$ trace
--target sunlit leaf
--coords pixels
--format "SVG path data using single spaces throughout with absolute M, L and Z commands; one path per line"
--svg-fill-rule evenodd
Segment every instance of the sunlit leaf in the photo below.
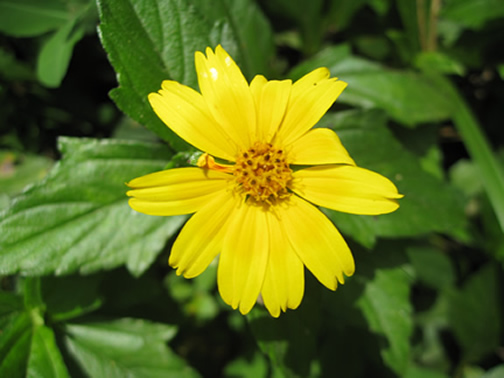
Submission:
M 121 110 L 137 121 L 150 129 L 178 150 L 187 149 L 188 145 L 179 138 L 157 118 L 147 101 L 147 95 L 158 90 L 163 80 L 172 79 L 195 88 L 197 83 L 194 61 L 194 51 L 204 51 L 207 46 L 214 47 L 220 43 L 232 53 L 238 51 L 238 63 L 242 58 L 245 71 L 251 74 L 264 73 L 268 58 L 272 52 L 272 36 L 267 22 L 254 4 L 246 0 L 220 2 L 216 5 L 211 3 L 211 12 L 206 11 L 210 4 L 206 2 L 194 7 L 191 1 L 175 0 L 148 0 L 144 1 L 100 0 L 99 5 L 101 23 L 99 29 L 102 42 L 118 75 L 119 87 L 111 91 L 111 96 Z
M 17 197 L 11 207 L 6 210 L 0 223 L 0 273 L 5 274 L 20 272 L 27 274 L 90 272 L 125 264 L 133 274 L 138 275 L 148 268 L 167 240 L 180 226 L 185 217 L 152 217 L 134 212 L 127 204 L 126 187 L 124 183 L 138 176 L 162 169 L 171 157 L 171 153 L 165 146 L 143 142 L 61 138 L 60 147 L 63 157 L 46 178 Z

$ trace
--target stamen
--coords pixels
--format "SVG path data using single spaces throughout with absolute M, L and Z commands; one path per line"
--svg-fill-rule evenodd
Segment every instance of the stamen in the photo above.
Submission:
M 287 188 L 288 183 L 292 180 L 292 171 L 286 162 L 286 157 L 284 151 L 275 147 L 269 143 L 256 142 L 251 148 L 239 154 L 233 172 L 238 184 L 238 190 L 246 196 L 252 197 L 256 202 L 269 205 L 278 200 L 286 198 L 291 195 Z M 276 157 L 273 160 L 272 156 Z

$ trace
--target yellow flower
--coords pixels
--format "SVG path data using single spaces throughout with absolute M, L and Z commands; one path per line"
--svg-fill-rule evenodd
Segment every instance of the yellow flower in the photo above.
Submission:
M 135 210 L 145 214 L 165 216 L 194 213 L 182 229 L 172 248 L 169 264 L 186 278 L 198 277 L 220 253 L 218 269 L 218 289 L 224 301 L 244 315 L 250 311 L 260 295 L 266 308 L 274 318 L 288 308 L 298 308 L 304 293 L 304 265 L 308 268 L 321 283 L 332 291 L 355 271 L 353 256 L 338 230 L 315 205 L 349 213 L 374 215 L 394 212 L 398 207 L 397 199 L 402 197 L 393 183 L 377 173 L 357 167 L 333 131 L 325 128 L 312 128 L 328 110 L 347 84 L 330 76 L 327 68 L 318 68 L 294 83 L 290 80 L 268 81 L 261 75 L 256 76 L 249 85 L 237 65 L 220 45 L 214 51 L 208 47 L 205 54 L 196 51 L 195 63 L 201 93 L 174 81 L 164 81 L 158 93 L 151 93 L 148 98 L 155 112 L 167 126 L 192 145 L 204 152 L 196 167 L 177 168 L 149 174 L 129 181 L 129 205 Z

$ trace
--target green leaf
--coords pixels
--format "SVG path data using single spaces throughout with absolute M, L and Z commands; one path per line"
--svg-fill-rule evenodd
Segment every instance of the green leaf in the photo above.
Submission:
M 355 240 L 368 247 L 372 246 L 378 236 L 386 237 L 413 236 L 434 232 L 444 232 L 460 238 L 466 237 L 466 223 L 463 196 L 453 187 L 423 170 L 417 157 L 403 147 L 385 126 L 386 119 L 380 111 L 357 112 L 349 111 L 329 114 L 322 119 L 318 126 L 333 127 L 340 137 L 342 142 L 359 166 L 378 172 L 395 182 L 399 190 L 405 197 L 399 201 L 400 207 L 396 212 L 375 217 L 347 214 L 326 210 L 330 217 L 341 231 L 352 236 Z
M 18 272 L 31 275 L 52 273 L 65 274 L 77 271 L 88 273 L 125 264 L 134 275 L 139 275 L 148 268 L 167 240 L 181 225 L 186 217 L 154 217 L 138 213 L 129 208 L 125 193 L 127 189 L 124 183 L 138 176 L 162 169 L 170 159 L 171 153 L 165 146 L 144 142 L 66 138 L 60 138 L 60 149 L 64 157 L 44 180 L 18 196 L 10 208 L 5 211 L 0 222 L 0 274 L 12 274 Z
M 392 70 L 370 61 L 352 56 L 346 46 L 335 46 L 323 50 L 311 59 L 294 68 L 289 75 L 296 79 L 318 67 L 324 66 L 328 67 L 332 75 L 348 83 L 348 86 L 337 101 L 365 108 L 375 107 L 384 109 L 395 120 L 409 127 L 413 127 L 420 123 L 439 121 L 449 118 L 453 113 L 453 105 L 449 93 L 437 82 L 424 75 L 415 72 Z
M 317 347 L 317 339 L 321 325 L 320 320 L 321 316 L 320 305 L 320 284 L 313 279 L 307 277 L 306 286 L 306 292 L 301 306 L 294 311 L 289 310 L 278 318 L 272 318 L 264 308 L 255 307 L 247 316 L 250 327 L 261 351 L 268 356 L 278 376 L 283 377 L 312 376 L 311 367 L 311 361 L 316 357 Z
M 440 250 L 429 247 L 410 247 L 407 251 L 408 256 L 412 264 L 418 279 L 430 287 L 437 289 L 441 289 L 451 287 L 455 284 L 455 272 L 450 258 Z
M 60 352 L 56 343 L 53 331 L 47 327 L 42 325 L 34 328 L 27 370 L 27 377 L 52 377 L 56 378 L 69 377 L 69 375 Z
M 119 87 L 110 92 L 110 96 L 121 110 L 138 122 L 150 129 L 177 149 L 188 149 L 187 145 L 167 127 L 162 123 L 152 110 L 147 99 L 147 95 L 160 89 L 162 80 L 172 79 L 194 87 L 197 83 L 194 65 L 194 51 L 202 50 L 210 44 L 209 38 L 210 28 L 186 1 L 178 0 L 161 1 L 153 0 L 138 2 L 119 0 L 105 1 L 99 0 L 98 4 L 101 22 L 99 32 L 103 46 L 107 52 L 111 63 L 118 75 Z
M 69 19 L 69 14 L 63 1 L 55 0 L 46 0 L 42 1 L 36 0 L 2 0 L 0 3 L 0 31 L 9 35 L 17 37 L 27 37 L 36 36 L 55 29 L 63 25 Z
M 51 36 L 43 45 L 38 57 L 37 64 L 37 77 L 42 84 L 48 87 L 54 88 L 59 86 L 65 75 L 72 56 L 74 45 L 81 40 L 85 33 L 84 25 L 78 24 L 77 17 L 68 21 Z
M 504 364 L 501 364 L 487 371 L 481 378 L 498 378 L 504 376 Z
M 480 176 L 486 192 L 489 198 L 496 216 L 499 222 L 501 230 L 504 232 L 504 195 L 504 170 L 493 152 L 491 147 L 476 118 L 469 107 L 453 85 L 444 77 L 437 76 L 433 77 L 444 90 L 448 92 L 453 100 L 456 111 L 454 115 L 454 121 L 468 151 L 480 171 Z
M 24 377 L 29 353 L 31 337 L 31 325 L 30 318 L 26 312 L 16 313 L 9 316 L 0 334 L 0 376 L 5 377 Z
M 1 192 L 11 195 L 18 193 L 25 187 L 35 181 L 43 178 L 53 163 L 51 159 L 41 156 L 26 154 L 20 154 L 13 151 L 0 151 L 0 180 Z
M 10 81 L 18 80 L 23 81 L 31 81 L 35 79 L 35 76 L 32 68 L 26 62 L 21 60 L 17 60 L 13 53 L 2 48 L 0 48 L 0 75 L 1 77 Z
M 265 2 L 265 4 L 273 12 L 284 18 L 286 17 L 294 21 L 300 32 L 303 43 L 303 50 L 306 55 L 310 55 L 319 49 L 324 31 L 324 24 L 322 21 L 324 1 L 320 0 L 313 0 L 308 2 L 303 0 L 277 0 Z
M 102 299 L 99 293 L 99 287 L 102 281 L 102 275 L 77 276 L 52 277 L 43 277 L 41 284 L 41 293 L 50 319 L 54 322 L 71 319 L 91 312 L 99 308 L 102 303 Z
M 224 372 L 225 372 L 224 377 L 236 377 L 249 378 L 266 377 L 268 372 L 268 366 L 267 361 L 263 355 L 259 352 L 255 352 L 250 360 L 244 357 L 239 358 L 226 365 Z
M 219 0 L 210 2 L 205 0 L 191 0 L 199 12 L 212 28 L 210 35 L 212 45 L 222 43 L 228 52 L 239 65 L 245 76 L 250 80 L 257 74 L 268 76 L 271 70 L 270 66 L 274 54 L 273 33 L 270 25 L 255 2 L 250 0 Z
M 449 376 L 445 374 L 432 369 L 429 369 L 421 367 L 415 366 L 411 366 L 403 377 L 406 378 L 449 378 Z
M 13 312 L 23 310 L 23 302 L 21 297 L 12 293 L 8 292 L 0 291 L 0 317 L 4 316 Z
M 504 3 L 499 0 L 450 0 L 443 3 L 440 15 L 443 19 L 449 20 L 463 25 L 472 29 L 481 29 L 488 21 L 504 17 Z
M 463 64 L 450 56 L 440 52 L 424 52 L 417 55 L 414 63 L 416 67 L 425 72 L 431 72 L 443 74 L 455 74 L 460 76 L 464 75 L 466 70 Z
M 96 377 L 144 377 L 148 378 L 161 377 L 194 377 L 198 375 L 167 347 L 165 343 L 174 337 L 176 330 L 174 326 L 152 323 L 144 320 L 124 318 L 116 321 L 98 323 L 76 324 L 70 324 L 66 326 L 67 335 L 65 341 L 69 351 L 89 376 Z
M 422 48 L 426 48 L 428 25 L 425 18 L 427 9 L 424 2 L 414 1 L 396 1 L 397 10 L 399 12 L 405 33 L 408 40 L 408 45 L 411 56 L 413 56 L 420 51 L 421 47 L 420 45 L 423 44 Z M 418 14 L 419 10 L 423 15 L 423 19 L 419 19 Z
M 501 327 L 501 316 L 500 307 L 502 295 L 497 276 L 496 268 L 491 265 L 487 265 L 472 275 L 465 283 L 461 290 L 451 291 L 449 301 L 449 316 L 450 324 L 463 349 L 464 360 L 471 362 L 475 362 L 493 351 L 499 344 L 499 338 Z
M 402 267 L 377 270 L 374 278 L 365 285 L 364 293 L 357 304 L 362 311 L 372 331 L 385 337 L 388 345 L 382 349 L 381 354 L 386 364 L 398 374 L 402 376 L 407 369 L 410 362 L 410 340 L 413 330 L 412 307 L 409 301 L 411 278 Z
M 348 25 L 352 23 L 354 14 L 363 6 L 370 2 L 369 0 L 342 0 L 330 2 L 330 5 L 328 13 L 328 18 L 332 28 L 339 31 L 346 29 Z
M 161 122 L 152 110 L 147 100 L 147 95 L 160 89 L 162 80 L 171 79 L 196 88 L 197 80 L 194 63 L 194 52 L 203 51 L 208 46 L 215 47 L 219 42 L 232 53 L 237 52 L 237 60 L 243 62 L 245 72 L 251 74 L 265 71 L 273 50 L 271 31 L 269 25 L 253 2 L 246 0 L 210 2 L 195 2 L 199 7 L 192 6 L 192 2 L 183 0 L 157 0 L 135 1 L 113 0 L 105 1 L 99 0 L 99 7 L 101 23 L 99 30 L 102 43 L 119 78 L 119 87 L 113 90 L 110 95 L 121 110 L 141 124 L 146 126 L 178 150 L 187 149 L 188 145 Z

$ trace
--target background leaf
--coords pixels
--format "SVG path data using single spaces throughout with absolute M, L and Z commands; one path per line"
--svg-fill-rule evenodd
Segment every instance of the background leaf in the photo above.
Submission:
M 178 357 L 169 350 L 165 343 L 175 335 L 176 327 L 153 323 L 142 320 L 126 318 L 108 322 L 81 324 L 70 324 L 66 326 L 67 335 L 65 341 L 70 352 L 79 362 L 83 370 L 91 376 L 100 377 L 197 377 L 196 372 L 189 367 Z
M 77 24 L 77 19 L 72 19 L 67 22 L 51 36 L 43 46 L 38 57 L 37 68 L 37 76 L 41 83 L 48 87 L 58 87 L 66 73 L 71 58 L 74 45 L 81 40 L 85 32 L 84 26 Z
M 44 180 L 17 197 L 16 201 L 5 213 L 0 224 L 3 231 L 0 235 L 0 270 L 4 275 L 21 271 L 26 274 L 44 274 L 51 273 L 62 274 L 78 271 L 87 273 L 124 264 L 137 276 L 148 268 L 167 240 L 182 224 L 184 217 L 151 217 L 135 212 L 128 207 L 125 193 L 127 189 L 124 183 L 138 176 L 162 169 L 171 157 L 171 152 L 164 146 L 151 143 L 113 140 L 100 141 L 62 138 L 59 144 L 64 157 Z
M 352 215 L 326 210 L 330 217 L 340 229 L 367 247 L 372 246 L 377 236 L 390 237 L 421 235 L 432 231 L 443 232 L 463 238 L 465 237 L 465 222 L 463 200 L 462 194 L 445 182 L 424 171 L 415 156 L 403 147 L 385 126 L 386 119 L 380 111 L 328 113 L 318 125 L 333 128 L 338 134 L 347 149 L 358 165 L 377 172 L 389 178 L 398 186 L 399 192 L 406 196 L 400 200 L 401 207 L 394 213 L 376 217 Z
M 62 26 L 68 20 L 68 12 L 64 2 L 56 0 L 46 0 L 42 2 L 37 0 L 2 0 L 0 3 L 0 31 L 7 34 L 19 37 L 29 37 L 39 35 Z
M 501 329 L 501 315 L 500 308 L 495 304 L 499 297 L 498 281 L 496 275 L 495 267 L 488 265 L 473 274 L 461 289 L 451 292 L 449 303 L 449 319 L 454 331 L 464 350 L 464 359 L 467 361 L 476 361 L 484 355 L 491 351 L 499 345 L 499 337 Z
M 337 101 L 365 108 L 379 108 L 383 109 L 395 120 L 408 127 L 413 127 L 420 123 L 443 120 L 449 118 L 453 112 L 452 99 L 449 92 L 428 77 L 414 72 L 401 71 L 388 69 L 376 63 L 351 55 L 348 46 L 342 45 L 325 49 L 312 58 L 300 64 L 291 71 L 289 76 L 296 79 L 318 67 L 325 66 L 330 70 L 332 75 L 348 83 L 348 86 Z
M 382 349 L 382 356 L 387 365 L 393 369 L 399 376 L 405 373 L 410 363 L 410 340 L 413 330 L 413 323 L 411 318 L 412 308 L 409 301 L 411 278 L 402 267 L 377 271 L 374 278 L 365 284 L 364 295 L 358 300 L 358 305 L 362 310 L 372 331 L 385 336 L 388 345 Z

